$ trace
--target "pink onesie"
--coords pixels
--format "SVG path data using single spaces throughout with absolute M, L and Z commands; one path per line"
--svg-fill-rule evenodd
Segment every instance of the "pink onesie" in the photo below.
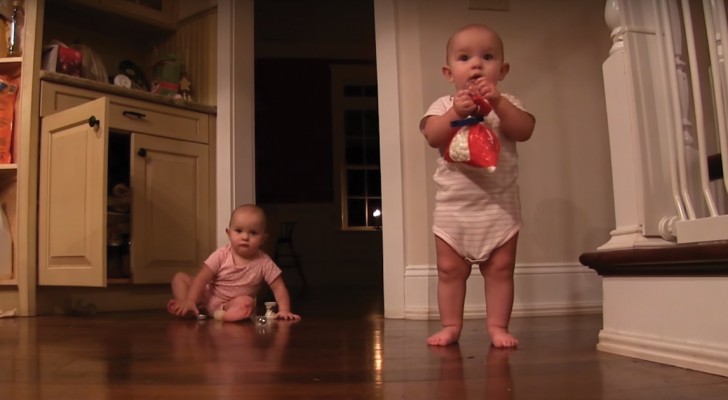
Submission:
M 493 250 L 506 242 L 519 231 L 521 224 L 519 192 L 517 182 L 518 172 L 516 143 L 504 137 L 499 129 L 500 121 L 495 113 L 491 112 L 483 122 L 489 125 L 498 135 L 501 145 L 500 155 L 496 170 L 492 173 L 483 168 L 472 167 L 463 163 L 447 162 L 440 156 L 434 178 L 437 188 L 434 214 L 433 233 L 447 243 L 460 255 L 472 264 L 478 264 L 487 260 Z M 423 117 L 442 115 L 453 106 L 452 96 L 445 96 L 435 100 Z M 519 108 L 523 109 L 521 103 L 511 95 L 502 94 L 505 98 Z
M 267 254 L 261 251 L 256 259 L 245 265 L 235 265 L 233 260 L 231 246 L 227 244 L 214 251 L 204 263 L 214 274 L 214 278 L 207 286 L 202 304 L 209 314 L 217 310 L 224 309 L 228 302 L 238 297 L 245 295 L 255 298 L 258 290 L 263 282 L 269 284 L 279 277 L 282 271 Z

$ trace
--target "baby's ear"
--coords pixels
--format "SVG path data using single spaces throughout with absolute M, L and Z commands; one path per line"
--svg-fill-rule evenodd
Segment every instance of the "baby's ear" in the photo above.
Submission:
M 448 81 L 448 82 L 452 83 L 453 81 L 453 77 L 452 72 L 449 66 L 445 65 L 442 68 L 442 73 Z
M 510 64 L 508 63 L 503 63 L 503 65 L 501 67 L 500 76 L 499 80 L 501 81 L 505 78 L 508 73 L 510 69 Z

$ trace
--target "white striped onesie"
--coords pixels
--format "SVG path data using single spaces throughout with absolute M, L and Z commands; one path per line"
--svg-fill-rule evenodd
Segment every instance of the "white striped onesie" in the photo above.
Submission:
M 501 149 L 496 171 L 492 173 L 483 168 L 472 167 L 463 163 L 448 162 L 440 155 L 434 178 L 437 188 L 434 214 L 433 233 L 444 241 L 469 262 L 476 265 L 487 260 L 493 250 L 504 244 L 519 231 L 521 224 L 519 192 L 517 182 L 518 172 L 516 143 L 504 137 L 500 131 L 500 122 L 495 112 L 491 112 L 483 122 L 489 125 L 497 134 L 501 144 Z M 442 115 L 453 106 L 453 96 L 443 96 L 433 103 L 423 117 Z M 519 108 L 523 110 L 523 106 L 515 97 L 504 94 L 502 96 Z

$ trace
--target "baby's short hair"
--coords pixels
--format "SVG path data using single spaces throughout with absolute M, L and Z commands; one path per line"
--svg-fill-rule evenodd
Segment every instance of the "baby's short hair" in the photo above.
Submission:
M 234 216 L 238 213 L 243 212 L 247 212 L 252 214 L 256 214 L 262 221 L 264 229 L 267 225 L 266 216 L 264 210 L 258 206 L 249 202 L 248 204 L 243 204 L 236 207 L 231 213 L 230 218 L 229 225 L 231 224 Z
M 446 63 L 449 57 L 453 40 L 457 35 L 465 31 L 473 29 L 478 29 L 485 30 L 491 32 L 495 36 L 503 57 L 505 58 L 504 51 L 504 45 L 502 39 L 498 33 L 494 29 L 487 25 L 478 23 L 472 23 L 463 26 L 453 33 L 449 38 L 446 44 Z

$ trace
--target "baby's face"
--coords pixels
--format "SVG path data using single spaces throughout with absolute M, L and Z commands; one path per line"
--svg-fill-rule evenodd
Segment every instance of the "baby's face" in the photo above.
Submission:
M 264 218 L 256 212 L 247 210 L 241 210 L 236 212 L 231 219 L 227 232 L 233 251 L 239 256 L 245 259 L 252 259 L 256 257 L 261 246 L 264 242 L 266 237 L 265 224 Z
M 468 81 L 483 77 L 495 84 L 504 78 L 507 72 L 504 60 L 502 44 L 497 35 L 488 29 L 480 27 L 472 27 L 458 33 L 453 37 L 447 50 L 447 64 L 443 69 L 443 73 L 450 82 L 454 83 L 456 90 L 467 89 L 466 85 Z

